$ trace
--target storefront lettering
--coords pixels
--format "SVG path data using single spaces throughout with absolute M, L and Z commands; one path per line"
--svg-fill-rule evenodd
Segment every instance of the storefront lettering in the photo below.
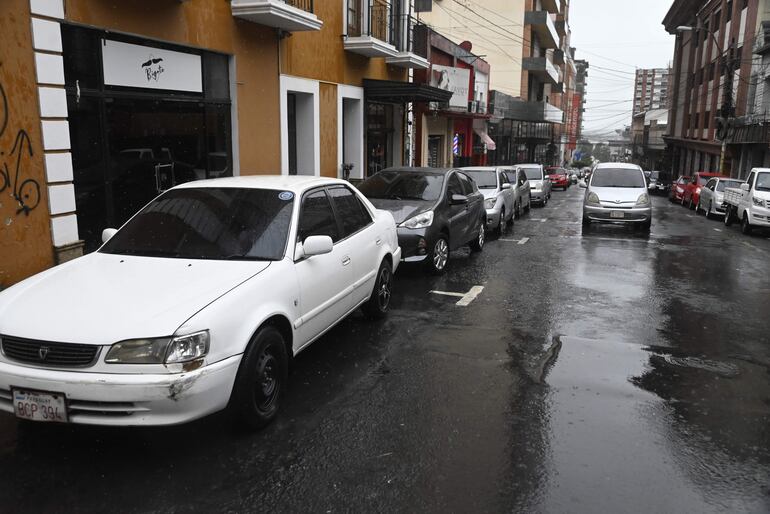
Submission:
M 157 82 L 159 80 L 159 76 L 166 70 L 160 63 L 164 60 L 161 58 L 155 58 L 151 55 L 149 59 L 141 65 L 145 73 L 148 82 L 153 81 L 153 80 Z
M 0 150 L 0 193 L 10 188 L 11 194 L 18 204 L 17 215 L 23 212 L 26 216 L 40 204 L 40 184 L 32 178 L 23 179 L 23 166 L 25 153 L 31 158 L 33 154 L 32 145 L 28 133 L 23 129 L 18 129 L 13 145 L 7 156 L 5 150 Z M 0 112 L 0 139 L 8 128 L 9 120 L 8 100 L 3 85 L 0 83 L 0 105 L 2 105 L 2 112 Z

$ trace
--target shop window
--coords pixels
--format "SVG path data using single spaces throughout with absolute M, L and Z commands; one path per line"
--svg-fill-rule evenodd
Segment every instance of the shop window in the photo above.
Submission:
M 394 112 L 393 105 L 368 102 L 366 107 L 367 111 L 367 155 L 368 177 L 392 165 L 393 142 L 394 126 Z
M 162 192 L 178 184 L 193 180 L 233 175 L 228 56 L 115 34 L 62 23 L 64 65 L 79 233 L 85 241 L 87 252 L 100 246 L 101 231 L 108 226 L 120 226 L 150 200 Z M 144 87 L 104 86 L 101 41 L 107 38 L 145 47 L 149 56 L 156 47 L 201 56 L 201 81 L 204 92 L 176 91 Z
M 204 80 L 204 89 L 206 98 L 210 99 L 225 100 L 230 100 L 229 63 L 229 56 L 215 53 L 206 53 L 203 60 Z

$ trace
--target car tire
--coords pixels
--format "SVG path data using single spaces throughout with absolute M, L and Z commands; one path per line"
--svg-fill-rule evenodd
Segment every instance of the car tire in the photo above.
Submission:
M 742 220 L 741 218 L 741 232 L 745 235 L 750 235 L 752 231 L 752 227 L 749 221 L 749 217 L 747 212 L 745 210 L 744 213 Z
M 705 217 L 708 219 L 713 219 L 714 215 L 713 212 L 713 202 L 709 202 L 707 209 L 705 212 Z
M 444 234 L 440 234 L 434 243 L 426 261 L 427 268 L 432 274 L 439 275 L 444 273 L 448 264 L 450 249 L 448 239 Z
M 689 200 L 688 207 L 689 210 L 694 210 L 695 208 L 695 206 L 693 202 L 692 195 Z
M 589 226 L 591 224 L 591 220 L 587 217 L 584 215 L 583 214 L 582 220 L 582 224 L 585 228 L 585 226 Z
M 240 426 L 253 430 L 261 429 L 274 420 L 277 415 L 288 378 L 288 359 L 286 341 L 281 333 L 276 327 L 268 325 L 263 327 L 256 333 L 243 355 L 234 384 L 229 406 Z
M 519 202 L 515 203 L 513 211 L 513 218 L 515 219 L 519 219 L 521 216 L 521 208 Z
M 506 218 L 506 213 L 504 209 L 501 211 L 500 220 L 500 221 L 497 228 L 497 236 L 501 236 L 507 232 L 508 228 L 508 221 Z
M 725 215 L 723 221 L 725 226 L 731 226 L 734 221 L 734 216 L 732 208 L 729 204 L 725 211 Z
M 470 243 L 469 245 L 472 252 L 481 252 L 483 249 L 485 243 L 486 237 L 485 222 L 481 221 L 477 235 Z
M 370 299 L 362 306 L 362 310 L 366 318 L 373 320 L 384 318 L 388 314 L 392 294 L 393 278 L 392 267 L 387 260 L 383 260 L 377 273 L 377 278 Z
M 531 194 L 528 200 L 527 206 L 525 208 L 525 212 L 530 212 L 531 208 L 532 199 L 531 198 Z

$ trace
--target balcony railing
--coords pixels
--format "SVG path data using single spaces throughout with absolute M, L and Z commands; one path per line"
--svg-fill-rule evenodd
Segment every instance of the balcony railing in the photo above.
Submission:
M 321 29 L 323 22 L 314 15 L 314 0 L 231 0 L 231 8 L 233 16 L 266 26 L 274 27 L 288 31 L 316 31 Z
M 310 13 L 314 12 L 313 0 L 281 0 L 285 3 L 291 6 L 302 10 Z
M 362 0 L 348 0 L 348 20 L 346 46 L 348 50 L 370 56 L 382 56 L 394 59 L 393 63 L 410 67 L 425 67 L 427 52 L 425 45 L 415 44 L 415 28 L 420 25 L 416 20 L 409 15 L 395 12 L 390 4 L 381 0 L 368 0 L 367 9 L 362 9 Z M 415 61 L 414 56 L 423 57 Z M 404 61 L 406 56 L 413 57 Z

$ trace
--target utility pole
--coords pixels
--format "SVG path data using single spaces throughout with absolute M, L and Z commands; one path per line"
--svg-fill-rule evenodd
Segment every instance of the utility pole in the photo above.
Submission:
M 721 135 L 721 148 L 719 170 L 720 174 L 725 174 L 726 139 L 731 121 L 735 114 L 733 94 L 733 86 L 735 62 L 734 53 L 734 44 L 731 42 L 722 65 L 725 75 L 722 105 L 719 114 L 721 121 L 722 127 L 717 127 L 717 136 Z

